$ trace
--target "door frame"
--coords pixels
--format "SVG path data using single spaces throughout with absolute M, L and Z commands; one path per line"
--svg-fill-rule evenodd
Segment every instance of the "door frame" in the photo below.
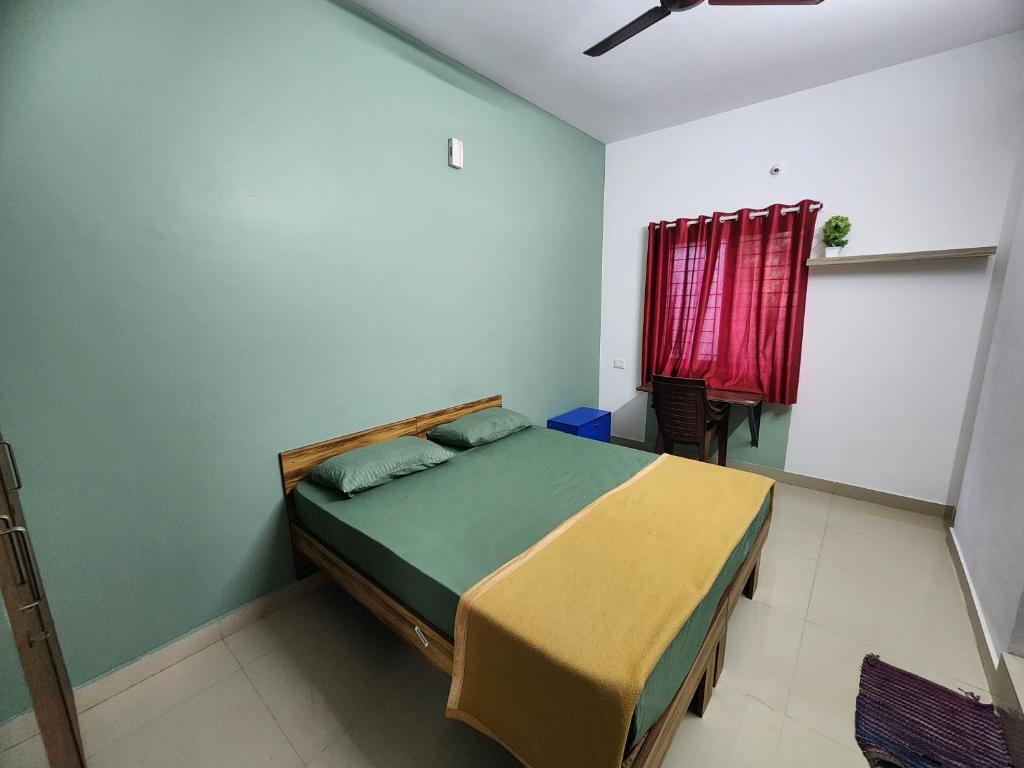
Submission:
M 0 530 L 0 588 L 43 743 L 51 768 L 86 768 L 85 753 L 72 689 L 22 510 L 18 493 L 22 485 L 12 447 L 0 433 Z

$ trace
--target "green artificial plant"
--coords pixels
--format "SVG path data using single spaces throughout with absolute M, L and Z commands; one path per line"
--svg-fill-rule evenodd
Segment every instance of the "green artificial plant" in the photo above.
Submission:
M 836 215 L 828 219 L 824 225 L 823 236 L 824 243 L 826 247 L 845 247 L 849 241 L 848 237 L 852 227 L 850 220 L 846 216 Z

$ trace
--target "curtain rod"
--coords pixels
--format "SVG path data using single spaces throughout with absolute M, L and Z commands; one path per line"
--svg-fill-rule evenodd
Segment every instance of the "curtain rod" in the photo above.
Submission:
M 770 215 L 768 210 L 751 211 L 749 217 L 753 219 Z M 739 213 L 718 218 L 720 223 L 731 222 L 739 219 Z M 794 207 L 782 208 L 781 211 L 782 215 L 799 211 L 801 206 L 792 206 Z M 823 204 L 819 203 L 810 205 L 808 210 L 813 211 L 823 208 Z M 698 219 L 690 220 L 686 226 L 692 226 L 699 223 L 699 216 Z M 677 226 L 677 222 L 672 222 L 667 224 L 668 227 Z M 707 217 L 708 221 L 714 220 L 714 214 L 711 217 Z

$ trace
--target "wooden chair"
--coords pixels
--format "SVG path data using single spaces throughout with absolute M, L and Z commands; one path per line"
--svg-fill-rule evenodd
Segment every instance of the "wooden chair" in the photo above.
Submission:
M 706 461 L 710 455 L 712 439 L 718 438 L 718 464 L 726 466 L 728 435 L 729 405 L 709 402 L 707 398 L 707 389 L 705 380 L 668 377 L 655 375 L 653 379 L 653 403 L 658 423 L 658 438 L 656 449 L 659 453 L 672 453 L 676 443 L 696 444 L 700 461 Z

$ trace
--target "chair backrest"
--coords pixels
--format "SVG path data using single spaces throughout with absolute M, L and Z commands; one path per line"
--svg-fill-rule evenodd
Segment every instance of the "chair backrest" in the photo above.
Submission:
M 700 444 L 705 438 L 707 419 L 706 381 L 699 379 L 678 378 L 654 375 L 653 380 L 653 402 L 660 430 L 666 439 L 673 442 L 694 443 Z

